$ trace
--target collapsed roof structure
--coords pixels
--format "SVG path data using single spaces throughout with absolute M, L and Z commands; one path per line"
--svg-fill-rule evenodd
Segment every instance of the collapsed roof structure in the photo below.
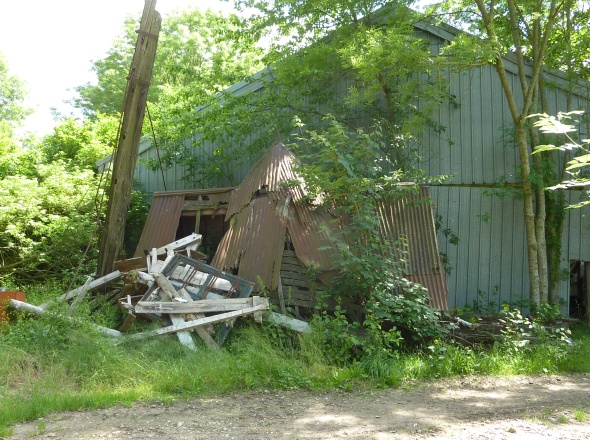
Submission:
M 238 188 L 206 189 L 156 193 L 135 256 L 185 235 L 190 228 L 203 235 L 206 251 L 212 253 L 212 266 L 256 283 L 254 290 L 266 289 L 272 301 L 284 311 L 286 307 L 299 308 L 314 308 L 318 291 L 325 290 L 333 276 L 336 256 L 330 238 L 334 218 L 327 210 L 307 201 L 304 186 L 288 184 L 301 179 L 294 169 L 295 156 L 278 140 L 255 164 Z M 401 238 L 407 245 L 407 278 L 428 288 L 431 306 L 440 310 L 447 310 L 447 287 L 444 268 L 438 251 L 435 227 L 428 187 L 422 186 L 417 193 L 409 193 L 400 200 L 385 200 L 378 202 L 380 233 L 383 238 L 394 250 Z

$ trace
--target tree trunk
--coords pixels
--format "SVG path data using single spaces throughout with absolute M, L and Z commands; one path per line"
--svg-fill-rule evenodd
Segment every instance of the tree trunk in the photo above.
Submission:
M 524 125 L 524 118 L 521 117 L 516 123 L 516 133 L 521 165 L 521 173 L 524 209 L 524 217 L 526 234 L 529 276 L 530 282 L 530 300 L 533 307 L 541 303 L 539 261 L 538 256 L 539 248 L 537 239 L 536 218 L 534 207 L 534 193 L 530 179 L 530 172 L 529 151 L 526 132 Z

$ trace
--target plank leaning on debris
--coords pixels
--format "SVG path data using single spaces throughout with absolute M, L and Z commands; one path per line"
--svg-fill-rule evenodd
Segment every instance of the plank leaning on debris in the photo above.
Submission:
M 170 282 L 164 275 L 157 273 L 152 273 L 153 277 L 160 288 L 166 295 L 168 295 L 171 301 L 180 299 L 188 302 L 193 300 L 187 293 L 185 296 L 177 291 Z M 218 345 L 213 339 L 206 329 L 198 327 L 194 329 L 204 342 L 210 347 L 216 349 L 220 347 Z M 181 316 L 173 315 L 168 315 L 173 324 L 181 324 L 187 320 L 191 321 L 202 317 L 190 313 L 186 313 Z M 194 344 L 189 332 L 185 331 L 186 332 L 178 332 L 177 334 L 181 343 L 186 346 L 194 350 Z
M 117 270 L 104 276 L 97 279 L 91 282 L 87 285 L 81 286 L 68 292 L 61 296 L 55 301 L 59 302 L 63 302 L 68 300 L 76 296 L 85 289 L 88 291 L 101 287 L 113 281 L 117 280 L 122 276 L 121 272 Z M 40 308 L 44 309 L 52 303 L 50 301 L 39 306 Z

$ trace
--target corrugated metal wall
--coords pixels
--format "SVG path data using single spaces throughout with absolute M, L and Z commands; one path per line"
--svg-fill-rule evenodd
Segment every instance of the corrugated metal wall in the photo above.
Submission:
M 176 165 L 164 171 L 164 177 L 166 184 L 166 189 L 164 185 L 161 171 L 153 171 L 144 166 L 145 161 L 158 159 L 156 148 L 140 148 L 139 160 L 135 172 L 135 178 L 142 184 L 142 190 L 151 193 L 167 190 L 172 191 L 194 189 L 200 187 L 195 182 L 182 179 L 187 174 L 185 166 Z M 208 187 L 212 188 L 233 186 L 240 183 L 249 171 L 250 163 L 232 167 L 233 180 L 221 178 L 211 183 Z M 203 162 L 211 160 L 215 146 L 211 143 L 207 143 L 201 148 L 194 148 L 192 139 L 184 141 L 185 146 L 192 149 L 195 156 L 199 157 Z
M 449 307 L 471 305 L 476 301 L 485 306 L 489 303 L 515 302 L 522 298 L 528 299 L 528 271 L 522 201 L 515 197 L 515 188 L 509 185 L 502 189 L 491 189 L 491 185 L 499 182 L 516 183 L 520 181 L 518 151 L 514 141 L 511 117 L 498 79 L 492 66 L 484 66 L 456 76 L 450 84 L 450 92 L 457 97 L 457 105 L 445 105 L 436 114 L 437 121 L 448 129 L 439 135 L 432 131 L 426 134 L 420 153 L 423 159 L 420 165 L 431 175 L 452 174 L 447 186 L 431 187 L 431 193 L 441 224 L 438 235 L 440 248 L 449 262 Z M 589 260 L 590 256 L 589 221 L 581 211 L 570 211 L 564 226 L 562 268 L 566 270 L 570 260 Z M 546 92 L 551 113 L 568 110 L 566 92 L 550 86 Z M 570 109 L 587 109 L 587 102 L 579 96 L 573 96 Z M 569 283 L 564 281 L 559 284 L 560 298 L 569 301 Z M 459 238 L 458 245 L 448 242 L 453 233 Z M 514 88 L 518 89 L 517 76 L 510 75 Z M 555 83 L 562 80 L 550 75 L 547 81 Z

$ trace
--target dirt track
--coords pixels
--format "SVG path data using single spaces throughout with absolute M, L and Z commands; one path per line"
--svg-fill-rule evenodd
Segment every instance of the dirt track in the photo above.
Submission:
M 40 420 L 17 426 L 11 439 L 58 439 L 79 440 L 104 439 L 386 439 L 590 439 L 590 374 L 566 376 L 487 378 L 469 377 L 460 379 L 439 381 L 405 389 L 377 390 L 373 391 L 314 393 L 300 390 L 279 392 L 273 391 L 238 393 L 209 398 L 175 402 L 171 404 L 143 403 L 128 407 L 55 414 Z M 576 410 L 585 412 L 585 421 L 576 421 Z

